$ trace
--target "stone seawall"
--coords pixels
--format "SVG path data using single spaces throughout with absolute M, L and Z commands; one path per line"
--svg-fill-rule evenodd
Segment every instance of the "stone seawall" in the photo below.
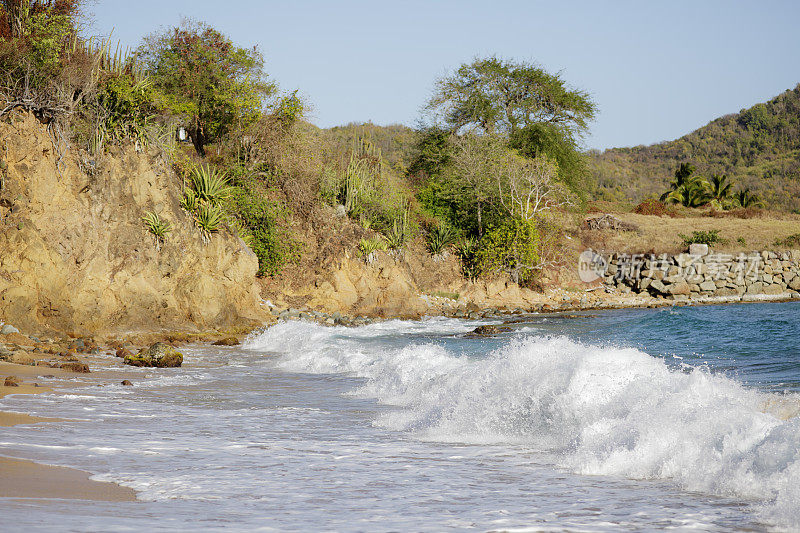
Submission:
M 765 251 L 733 254 L 716 252 L 703 245 L 692 245 L 690 252 L 675 255 L 665 254 L 596 254 L 591 267 L 609 288 L 615 288 L 624 294 L 634 293 L 672 300 L 729 301 L 753 301 L 771 299 L 800 299 L 800 250 L 780 251 Z

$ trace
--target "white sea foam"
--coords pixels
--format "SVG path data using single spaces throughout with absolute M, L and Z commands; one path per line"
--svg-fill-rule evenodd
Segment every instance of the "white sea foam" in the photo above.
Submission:
M 305 323 L 282 323 L 246 341 L 245 349 L 277 354 L 276 365 L 288 371 L 314 373 L 346 373 L 366 379 L 357 393 L 399 408 L 381 415 L 375 423 L 388 429 L 412 432 L 418 438 L 467 443 L 514 442 L 553 454 L 558 465 L 581 474 L 623 476 L 638 479 L 667 479 L 687 490 L 760 501 L 765 517 L 787 527 L 800 528 L 800 418 L 785 416 L 798 410 L 769 408 L 777 402 L 797 405 L 797 398 L 779 398 L 752 390 L 733 380 L 698 369 L 671 369 L 661 360 L 635 349 L 586 345 L 561 337 L 519 336 L 485 357 L 477 358 L 450 352 L 440 345 L 425 342 L 393 348 L 368 342 L 373 336 L 415 333 L 469 330 L 462 322 L 441 320 L 429 323 L 393 322 L 353 329 L 327 328 Z

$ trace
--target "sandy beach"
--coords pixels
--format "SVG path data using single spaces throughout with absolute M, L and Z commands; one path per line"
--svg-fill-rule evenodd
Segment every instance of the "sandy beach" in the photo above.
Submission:
M 16 498 L 69 499 L 103 501 L 136 501 L 136 493 L 132 490 L 112 483 L 89 480 L 91 473 L 75 469 L 41 464 L 31 461 L 7 457 L 0 457 L 0 498 Z M 22 382 L 18 387 L 0 386 L 0 399 L 13 394 L 35 394 L 53 391 L 51 387 L 37 386 L 35 379 L 43 375 L 65 376 L 70 374 L 60 369 L 20 365 L 2 362 L 0 366 L 0 377 L 17 376 Z M 0 411 L 0 428 L 23 424 L 34 424 L 60 422 L 64 419 L 37 417 L 22 413 Z

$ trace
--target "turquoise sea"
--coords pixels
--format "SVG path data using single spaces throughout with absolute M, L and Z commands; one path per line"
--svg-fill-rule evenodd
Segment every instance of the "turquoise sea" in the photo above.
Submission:
M 0 439 L 0 454 L 84 469 L 140 491 L 138 502 L 118 503 L 0 499 L 0 521 L 22 531 L 461 531 L 648 531 L 664 529 L 714 531 L 800 530 L 800 302 L 626 310 L 514 317 L 511 331 L 483 339 L 464 335 L 482 323 L 442 318 L 377 323 L 358 328 L 326 327 L 304 322 L 286 322 L 251 335 L 241 347 L 187 347 L 183 369 L 129 369 L 132 389 L 89 374 L 93 384 L 46 395 L 5 397 L 0 409 L 67 418 L 65 422 L 5 428 Z M 103 363 L 118 368 L 118 360 L 109 356 Z

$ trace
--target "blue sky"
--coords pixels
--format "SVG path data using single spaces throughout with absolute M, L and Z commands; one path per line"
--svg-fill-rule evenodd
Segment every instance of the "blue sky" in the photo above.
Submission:
M 299 0 L 289 1 L 122 0 L 99 0 L 90 8 L 94 21 L 89 31 L 102 35 L 110 32 L 125 45 L 137 46 L 142 36 L 160 28 L 177 24 L 183 15 L 208 22 L 243 46 L 258 45 L 265 57 L 268 74 L 286 91 L 298 89 L 314 107 L 310 120 L 321 127 L 357 122 L 416 124 L 435 79 L 477 56 L 493 55 L 534 62 L 551 71 L 560 71 L 571 85 L 589 91 L 601 110 L 584 143 L 589 149 L 646 144 L 677 138 L 716 118 L 766 100 L 800 83 L 800 2 L 769 0 L 751 1 L 676 0 L 648 1 L 520 1 L 422 0 L 384 2 Z

